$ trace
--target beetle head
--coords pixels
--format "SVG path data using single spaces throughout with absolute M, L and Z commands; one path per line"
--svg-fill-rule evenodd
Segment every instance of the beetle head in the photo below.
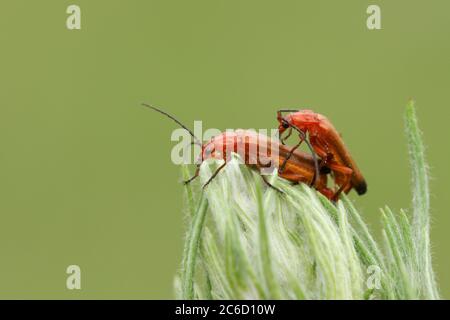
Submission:
M 288 129 L 291 125 L 290 126 L 289 115 L 285 117 L 284 118 L 279 110 L 277 113 L 277 119 L 279 123 L 278 129 L 279 133 L 279 135 L 282 135 L 286 129 Z

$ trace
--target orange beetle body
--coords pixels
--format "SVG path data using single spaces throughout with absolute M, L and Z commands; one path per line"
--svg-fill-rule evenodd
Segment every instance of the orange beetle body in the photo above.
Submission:
M 291 113 L 283 117 L 281 113 L 286 110 L 278 110 L 279 131 L 280 135 L 289 128 L 294 127 L 304 133 L 308 133 L 310 142 L 318 156 L 322 158 L 322 165 L 326 165 L 332 170 L 335 177 L 335 182 L 341 186 L 340 191 L 349 192 L 353 187 L 360 196 L 367 191 L 367 184 L 362 174 L 343 141 L 340 135 L 331 122 L 324 116 L 309 110 L 302 110 Z

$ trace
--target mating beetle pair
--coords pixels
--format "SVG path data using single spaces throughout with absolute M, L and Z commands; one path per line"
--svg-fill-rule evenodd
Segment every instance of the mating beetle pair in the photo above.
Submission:
M 202 144 L 198 138 L 190 130 L 174 117 L 158 108 L 147 104 L 143 105 L 163 114 L 173 120 L 184 129 L 188 131 L 198 145 L 202 148 L 201 161 L 211 158 L 226 160 L 213 174 L 203 187 L 205 187 L 213 180 L 231 158 L 231 151 L 244 150 L 243 160 L 245 164 L 261 172 L 265 166 L 274 165 L 278 168 L 278 176 L 295 183 L 303 182 L 310 185 L 332 200 L 337 201 L 341 192 L 348 193 L 353 187 L 360 196 L 367 191 L 367 185 L 360 171 L 345 145 L 340 135 L 329 120 L 324 116 L 309 110 L 281 110 L 277 111 L 278 128 L 281 144 L 251 130 L 237 130 L 233 132 L 224 132 L 212 138 L 209 142 Z M 299 134 L 299 142 L 292 148 L 285 145 L 284 141 L 292 134 L 293 130 Z M 328 189 L 327 182 L 328 175 L 332 176 L 336 186 L 336 190 Z M 312 153 L 311 155 L 298 150 L 303 141 L 307 144 Z M 193 177 L 185 182 L 188 183 L 195 179 L 199 174 L 200 165 L 199 164 Z M 271 187 L 280 191 L 272 185 L 261 175 L 265 183 Z M 291 112 L 284 117 L 283 112 Z M 287 135 L 282 136 L 287 130 Z

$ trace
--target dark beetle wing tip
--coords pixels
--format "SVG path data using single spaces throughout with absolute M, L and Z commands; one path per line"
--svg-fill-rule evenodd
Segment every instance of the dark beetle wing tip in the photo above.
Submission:
M 364 181 L 355 186 L 355 189 L 358 194 L 358 195 L 362 195 L 366 193 L 367 191 L 367 183 Z

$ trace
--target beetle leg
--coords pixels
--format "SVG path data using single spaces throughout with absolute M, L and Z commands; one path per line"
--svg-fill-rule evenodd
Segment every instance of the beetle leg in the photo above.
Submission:
M 261 177 L 265 184 L 269 187 L 277 191 L 282 194 L 284 194 L 284 192 L 279 189 L 271 184 L 266 178 L 264 175 L 261 175 Z
M 347 175 L 339 174 L 337 174 L 335 178 L 335 183 L 340 186 L 344 186 L 342 192 L 346 193 L 346 194 L 354 187 L 352 182 L 348 183 L 347 182 Z
M 285 140 L 289 138 L 291 136 L 292 132 L 292 127 L 290 127 L 288 133 L 285 137 L 281 138 L 280 140 L 283 145 L 285 145 Z
M 193 177 L 192 177 L 187 180 L 183 181 L 183 182 L 185 185 L 190 183 L 191 182 L 196 178 L 199 176 L 200 166 L 198 165 Z
M 284 170 L 288 160 L 289 160 L 295 150 L 300 147 L 300 146 L 304 140 L 305 139 L 301 138 L 300 142 L 291 149 L 287 156 L 284 160 L 281 166 L 278 171 L 280 173 L 282 173 Z
M 227 163 L 225 162 L 217 169 L 216 170 L 204 185 L 203 184 L 203 189 L 214 179 L 221 170 L 225 167 Z
M 335 193 L 330 189 L 325 187 L 321 189 L 318 189 L 319 192 L 325 196 L 330 200 L 334 201 L 334 195 Z
M 321 173 L 323 169 L 327 169 L 330 170 L 331 168 L 330 164 L 334 163 L 335 165 L 338 164 L 334 159 L 334 157 L 332 153 L 328 151 L 328 148 L 326 144 L 321 141 L 323 140 L 321 140 L 315 136 L 310 136 L 310 141 L 313 146 L 314 150 L 318 155 L 320 157 L 319 170 Z M 343 166 L 340 167 L 348 168 L 349 167 Z M 341 172 L 339 170 L 339 169 L 335 171 Z
M 352 187 L 351 183 L 351 179 L 353 174 L 353 170 L 350 168 L 331 161 L 328 165 L 328 167 L 332 170 L 341 174 L 344 175 L 344 179 L 342 180 L 343 182 L 339 188 L 335 193 L 333 197 L 334 200 L 337 200 L 342 191 L 347 191 L 351 189 Z
M 319 172 L 319 167 L 317 158 L 317 154 L 312 145 L 311 138 L 315 138 L 310 136 L 312 135 L 310 133 L 309 135 L 309 139 L 306 138 L 306 133 L 295 126 L 290 127 L 294 129 L 299 133 L 300 143 L 304 141 L 307 145 L 311 152 L 313 159 L 315 168 L 315 172 L 313 180 L 313 183 L 310 185 L 312 186 L 316 183 L 318 178 L 319 178 L 320 173 Z

